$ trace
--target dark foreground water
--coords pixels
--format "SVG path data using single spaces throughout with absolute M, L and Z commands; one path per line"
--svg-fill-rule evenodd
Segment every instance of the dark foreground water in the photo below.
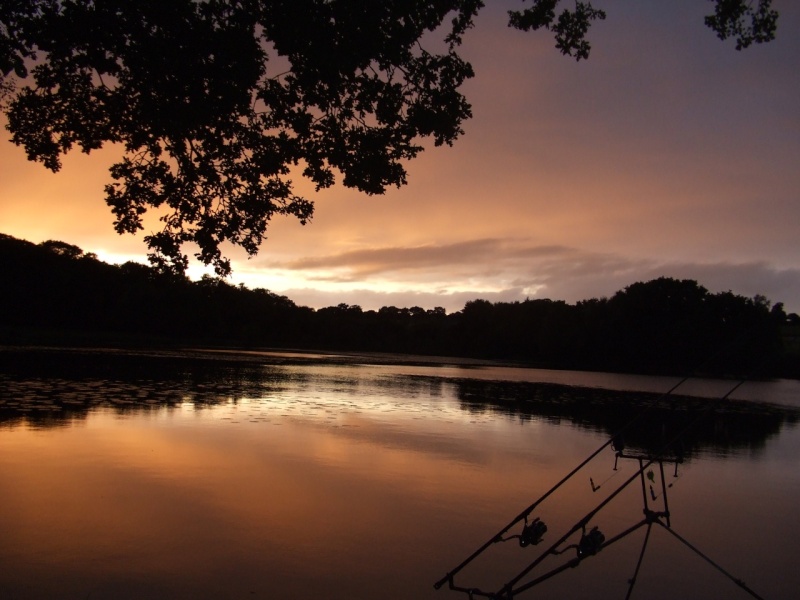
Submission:
M 447 364 L 391 358 L 204 352 L 36 351 L 0 348 L 0 599 L 254 598 L 311 599 L 461 599 L 469 595 L 432 586 L 617 432 L 624 431 L 614 446 L 633 458 L 662 453 L 671 530 L 762 598 L 800 598 L 799 540 L 800 440 L 797 426 L 800 386 L 790 381 L 745 384 L 723 401 L 736 382 L 692 381 L 660 399 L 678 380 Z M 660 464 L 654 463 L 637 479 L 638 459 L 618 458 L 610 445 L 531 512 L 548 525 L 542 543 L 521 548 L 517 539 L 495 543 L 453 578 L 455 586 L 496 592 L 589 514 L 586 532 L 597 526 L 608 541 L 642 520 L 645 498 L 651 510 L 665 512 Z M 663 527 L 652 526 L 635 584 L 631 585 L 647 532 L 646 525 L 515 598 L 749 598 L 749 593 Z M 576 558 L 577 530 L 515 585 L 522 585 Z M 591 511 L 622 487 L 600 512 Z M 519 522 L 504 537 L 521 533 Z

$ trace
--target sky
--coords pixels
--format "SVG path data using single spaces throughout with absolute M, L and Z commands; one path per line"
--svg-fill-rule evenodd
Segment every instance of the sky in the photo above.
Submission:
M 776 41 L 737 52 L 733 40 L 722 42 L 702 22 L 714 7 L 706 0 L 596 0 L 609 16 L 590 30 L 591 59 L 578 62 L 559 54 L 548 32 L 525 33 L 507 28 L 506 10 L 522 6 L 517 0 L 490 0 L 466 38 L 460 54 L 472 63 L 477 75 L 462 89 L 473 108 L 473 118 L 464 124 L 465 134 L 451 147 L 432 146 L 408 164 L 408 184 L 379 196 L 367 196 L 340 184 L 319 193 L 297 179 L 294 187 L 316 201 L 314 219 L 304 227 L 292 217 L 276 217 L 257 256 L 249 259 L 242 250 L 229 249 L 234 272 L 229 282 L 264 288 L 314 308 L 345 303 L 372 310 L 385 306 L 461 309 L 468 300 L 483 298 L 494 302 L 544 298 L 571 302 L 608 296 L 630 284 L 663 276 L 694 279 L 714 293 L 728 290 L 749 297 L 759 294 L 800 313 L 800 2 L 774 0 L 780 14 Z M 138 236 L 115 234 L 102 189 L 120 152 L 112 146 L 88 155 L 69 153 L 57 175 L 25 159 L 24 151 L 10 143 L 4 128 L 0 142 L 0 232 L 34 242 L 55 239 L 75 244 L 109 262 L 147 261 L 143 236 L 156 230 L 156 224 Z M 195 279 L 204 272 L 195 262 L 188 273 Z

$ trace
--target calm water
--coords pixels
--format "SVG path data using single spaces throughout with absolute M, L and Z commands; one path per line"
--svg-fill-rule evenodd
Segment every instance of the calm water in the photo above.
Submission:
M 718 401 L 736 382 L 693 381 L 677 390 L 694 398 L 658 398 L 678 380 L 387 359 L 312 355 L 202 352 L 28 351 L 0 348 L 0 599 L 251 598 L 462 599 L 468 595 L 432 585 L 493 536 L 586 457 L 624 427 L 627 454 L 642 455 L 676 439 L 667 455 L 684 461 L 664 466 L 672 529 L 763 598 L 794 599 L 800 590 L 798 501 L 800 497 L 800 385 L 791 381 L 744 384 L 728 400 Z M 531 513 L 548 523 L 543 543 L 522 549 L 515 539 L 495 544 L 454 578 L 457 585 L 496 591 L 638 471 L 638 461 L 619 459 L 609 446 Z M 632 598 L 745 598 L 750 596 L 662 527 L 652 528 Z M 518 597 L 545 598 L 625 598 L 642 549 L 645 527 Z M 638 478 L 589 521 L 610 539 L 642 519 L 643 492 Z M 523 583 L 575 557 L 574 548 L 547 557 Z M 657 466 L 652 490 L 645 491 L 652 509 L 664 509 Z M 577 543 L 577 533 L 558 548 Z

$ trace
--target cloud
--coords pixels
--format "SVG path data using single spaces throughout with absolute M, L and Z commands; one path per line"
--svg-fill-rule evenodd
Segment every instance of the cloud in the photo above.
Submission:
M 412 247 L 393 247 L 357 250 L 321 257 L 309 257 L 290 261 L 283 266 L 292 270 L 333 269 L 341 268 L 362 275 L 367 275 L 400 270 L 404 271 L 424 269 L 445 264 L 468 264 L 484 258 L 488 254 L 496 251 L 504 245 L 503 241 L 495 239 L 481 239 L 466 242 L 440 245 L 431 245 Z
M 532 260 L 538 261 L 573 255 L 576 251 L 565 246 L 549 245 L 530 245 L 520 240 L 487 238 L 447 244 L 434 244 L 410 247 L 389 247 L 364 249 L 317 257 L 307 257 L 281 262 L 272 262 L 271 267 L 300 271 L 335 271 L 339 281 L 357 281 L 368 275 L 392 276 L 399 273 L 432 271 L 459 271 L 464 268 L 479 269 L 486 273 L 499 272 L 509 263 L 517 263 Z

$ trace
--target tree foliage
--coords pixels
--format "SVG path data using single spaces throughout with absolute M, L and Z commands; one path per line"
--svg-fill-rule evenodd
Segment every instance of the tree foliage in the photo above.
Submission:
M 714 14 L 705 18 L 705 24 L 717 33 L 718 37 L 723 40 L 733 37 L 736 41 L 736 49 L 740 50 L 749 46 L 753 43 L 764 43 L 774 39 L 777 26 L 778 13 L 771 8 L 771 0 L 757 0 L 755 7 L 753 0 L 717 0 Z
M 564 9 L 556 16 L 556 8 L 561 0 L 532 0 L 532 6 L 520 11 L 509 11 L 510 26 L 526 31 L 544 28 L 553 32 L 556 42 L 556 48 L 566 55 L 574 56 L 576 60 L 586 59 L 589 55 L 591 46 L 586 37 L 589 28 L 594 20 L 603 20 L 607 17 L 604 11 L 592 7 L 591 3 L 576 1 L 574 10 Z
M 338 174 L 344 185 L 372 195 L 406 183 L 404 162 L 418 155 L 426 137 L 438 144 L 452 144 L 462 132 L 462 123 L 471 116 L 470 105 L 459 90 L 474 70 L 457 52 L 463 38 L 484 3 L 479 0 L 11 0 L 0 3 L 0 101 L 6 112 L 13 143 L 23 146 L 29 158 L 56 172 L 62 155 L 76 147 L 87 153 L 109 143 L 121 144 L 125 156 L 110 168 L 113 182 L 104 189 L 119 234 L 141 231 L 145 213 L 156 210 L 164 228 L 145 237 L 154 264 L 182 273 L 189 262 L 182 246 L 190 241 L 198 246 L 196 257 L 223 276 L 231 270 L 220 246 L 228 241 L 255 255 L 274 215 L 292 215 L 305 224 L 313 215 L 313 201 L 293 191 L 292 177 L 305 177 L 319 189 L 333 185 Z M 589 56 L 588 28 L 606 13 L 578 0 L 572 9 L 562 7 L 560 0 L 530 0 L 524 9 L 510 12 L 510 25 L 523 30 L 550 29 L 560 51 L 579 60 Z M 736 36 L 738 49 L 773 38 L 777 16 L 767 0 L 714 0 L 716 9 L 706 22 L 722 38 Z
M 554 35 L 557 48 L 564 54 L 579 60 L 588 58 L 591 46 L 587 38 L 588 31 L 594 20 L 606 20 L 605 10 L 594 8 L 590 2 L 575 0 L 574 9 L 562 8 L 562 0 L 530 0 L 530 6 L 518 11 L 509 11 L 510 26 L 526 31 L 542 29 L 550 30 Z M 721 39 L 736 38 L 736 50 L 741 50 L 755 43 L 763 43 L 773 40 L 776 32 L 778 13 L 771 8 L 772 0 L 708 0 L 714 2 L 714 13 L 705 18 L 705 24 Z

